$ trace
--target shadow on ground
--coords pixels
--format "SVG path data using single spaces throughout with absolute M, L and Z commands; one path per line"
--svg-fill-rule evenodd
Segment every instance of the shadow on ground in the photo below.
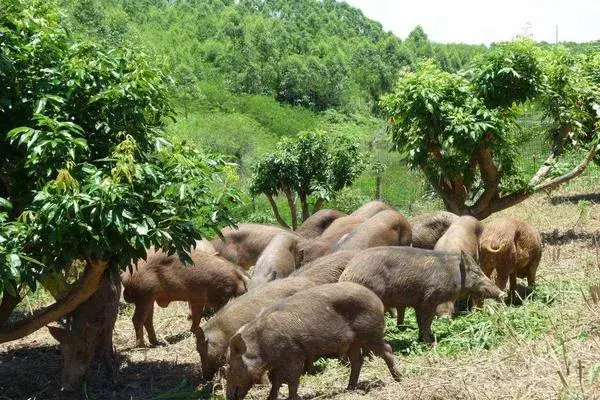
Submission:
M 577 203 L 580 201 L 589 201 L 593 203 L 600 203 L 600 193 L 592 193 L 588 194 L 578 194 L 572 195 L 554 196 L 550 198 L 551 205 L 555 205 L 567 203 Z
M 592 232 L 578 232 L 572 229 L 566 230 L 561 230 L 555 229 L 551 231 L 542 231 L 540 232 L 543 243 L 549 245 L 565 245 L 576 241 L 587 242 L 589 246 L 595 246 L 595 242 L 600 246 L 600 231 Z
M 157 361 L 139 361 L 131 364 L 125 355 L 119 356 L 120 368 L 116 383 L 94 378 L 94 367 L 91 371 L 89 385 L 76 392 L 64 393 L 60 391 L 60 380 L 61 358 L 58 346 L 39 346 L 35 342 L 23 347 L 9 349 L 0 353 L 0 400 L 61 400 L 98 399 L 117 400 L 158 399 L 163 400 L 176 399 L 180 400 L 210 398 L 212 392 L 208 386 L 197 392 L 193 384 L 199 383 L 197 366 L 193 364 L 179 364 Z

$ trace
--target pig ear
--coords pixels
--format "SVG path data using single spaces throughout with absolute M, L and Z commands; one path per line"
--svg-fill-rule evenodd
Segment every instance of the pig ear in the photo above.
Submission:
M 49 333 L 53 336 L 54 339 L 61 343 L 64 341 L 66 335 L 66 331 L 64 328 L 53 326 L 48 326 Z
M 233 353 L 242 354 L 246 352 L 246 345 L 240 333 L 237 333 L 231 338 L 230 343 L 230 347 Z

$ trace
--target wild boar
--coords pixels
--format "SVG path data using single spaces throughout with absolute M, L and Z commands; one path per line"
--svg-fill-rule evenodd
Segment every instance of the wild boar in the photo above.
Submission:
M 329 209 L 323 209 L 316 212 L 300 225 L 295 232 L 304 239 L 312 239 L 319 236 L 338 218 L 346 216 L 346 214 L 337 210 Z
M 348 356 L 351 366 L 348 390 L 356 387 L 363 360 L 363 352 L 371 351 L 384 359 L 394 379 L 399 380 L 400 376 L 391 347 L 383 340 L 385 323 L 383 304 L 377 296 L 365 287 L 349 282 L 322 285 L 304 290 L 282 300 L 263 310 L 258 317 L 240 329 L 231 339 L 228 359 L 229 365 L 227 372 L 226 395 L 227 400 L 242 400 L 253 384 L 259 381 L 264 372 L 269 372 L 272 387 L 268 399 L 276 399 L 281 385 L 287 382 L 290 399 L 298 399 L 298 387 L 301 374 L 320 356 Z
M 296 237 L 298 236 L 293 232 L 279 227 L 259 224 L 239 224 L 237 228 L 224 228 L 221 232 L 224 238 L 218 237 L 210 241 L 220 256 L 247 270 L 255 264 L 262 252 L 276 235 L 283 233 Z
M 303 253 L 303 263 L 307 263 L 313 261 L 322 256 L 329 253 L 334 245 L 345 235 L 352 231 L 357 226 L 366 220 L 365 218 L 358 216 L 350 216 L 337 218 L 320 236 L 314 239 L 303 241 L 300 248 Z
M 480 241 L 480 256 L 482 269 L 488 277 L 495 270 L 497 275 L 496 284 L 501 289 L 505 289 L 507 282 L 510 278 L 509 291 L 511 298 L 517 289 L 517 278 L 527 278 L 528 287 L 534 287 L 537 269 L 541 258 L 542 251 L 541 238 L 536 229 L 526 222 L 516 218 L 509 218 L 490 222 L 485 226 Z
M 102 374 L 104 380 L 115 378 L 118 367 L 112 340 L 112 335 L 117 317 L 121 288 L 118 274 L 111 271 L 106 272 L 99 288 L 90 298 L 75 309 L 66 319 L 67 323 L 65 327 L 48 326 L 50 334 L 59 342 L 63 361 L 63 366 L 61 374 L 61 386 L 64 391 L 71 391 L 77 389 L 88 374 L 93 358 L 99 362 L 98 372 Z
M 227 351 L 230 339 L 241 327 L 254 319 L 263 308 L 283 298 L 288 297 L 300 291 L 314 286 L 314 282 L 301 278 L 288 278 L 270 282 L 231 301 L 204 324 L 194 330 L 196 341 L 196 347 L 201 359 L 202 377 L 206 380 L 211 380 L 219 369 L 226 363 Z
M 146 260 L 140 260 L 133 268 L 133 274 L 128 271 L 122 274 L 122 281 L 124 288 L 123 295 L 126 302 L 135 304 L 135 309 L 133 321 L 136 337 L 136 347 L 145 347 L 143 331 L 145 326 L 151 345 L 159 344 L 154 330 L 153 321 L 154 301 L 161 307 L 167 307 L 171 301 L 185 301 L 189 303 L 192 323 L 191 330 L 199 325 L 204 308 L 208 307 L 214 310 L 221 308 L 232 298 L 240 295 L 246 292 L 248 279 L 244 274 L 243 269 L 220 257 L 199 251 L 193 250 L 189 253 L 193 263 L 189 265 L 184 265 L 177 255 L 170 256 L 160 251 L 149 254 Z
M 378 213 L 385 210 L 393 210 L 392 207 L 380 201 L 372 201 L 363 205 L 349 215 L 361 217 L 367 219 L 372 217 Z
M 435 246 L 434 250 L 459 253 L 463 251 L 473 258 L 477 263 L 479 260 L 479 239 L 483 230 L 482 224 L 475 218 L 471 216 L 461 216 L 456 219 L 438 241 Z M 448 302 L 440 305 L 437 309 L 437 316 L 452 316 L 455 310 L 455 302 Z M 459 310 L 469 309 L 469 297 L 458 299 L 457 304 Z M 462 305 L 466 302 L 466 308 Z
M 383 210 L 354 228 L 351 232 L 334 245 L 333 250 L 361 250 L 373 247 L 384 246 L 410 246 L 412 238 L 411 227 L 407 219 L 395 210 Z
M 409 219 L 409 221 L 412 227 L 412 246 L 417 248 L 432 249 L 449 227 L 458 217 L 456 214 L 444 211 L 437 211 L 439 212 L 426 213 L 418 215 Z
M 296 238 L 287 234 L 278 234 L 273 238 L 269 244 L 263 251 L 252 271 L 252 278 L 249 283 L 248 289 L 251 290 L 267 282 L 277 279 L 281 279 L 289 275 L 299 267 L 301 259 Z
M 340 276 L 350 261 L 359 251 L 339 251 L 321 257 L 308 264 L 306 264 L 291 274 L 290 278 L 298 277 L 299 278 L 305 278 L 319 285 L 338 282 Z
M 469 293 L 499 299 L 505 294 L 485 276 L 473 258 L 463 252 L 459 254 L 404 247 L 378 247 L 365 250 L 352 259 L 340 278 L 340 282 L 349 281 L 361 284 L 375 292 L 387 307 L 396 307 L 398 315 L 398 323 L 402 325 L 406 307 L 415 308 L 419 332 L 419 338 L 428 343 L 433 342 L 431 324 L 438 306 L 445 302 L 456 300 L 459 296 Z

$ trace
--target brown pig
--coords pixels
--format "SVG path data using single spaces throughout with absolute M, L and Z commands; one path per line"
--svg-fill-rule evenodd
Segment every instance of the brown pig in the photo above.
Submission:
M 461 216 L 456 219 L 438 241 L 435 246 L 434 250 L 459 253 L 463 251 L 473 258 L 477 263 L 479 260 L 479 239 L 483 231 L 483 227 L 479 220 L 471 216 Z M 437 313 L 438 316 L 451 316 L 454 312 L 454 302 L 448 302 L 438 306 Z
M 412 238 L 411 227 L 407 219 L 395 210 L 383 210 L 354 228 L 351 232 L 334 245 L 333 250 L 363 250 L 371 247 L 386 246 L 410 246 Z
M 271 241 L 261 254 L 252 272 L 252 277 L 247 288 L 251 290 L 267 282 L 277 279 L 281 279 L 289 275 L 299 267 L 301 259 L 296 238 L 287 234 L 277 234 Z
M 298 277 L 299 278 L 305 278 L 319 285 L 329 283 L 334 283 L 338 281 L 340 276 L 350 261 L 359 251 L 339 251 L 321 257 L 303 266 L 291 274 L 290 278 Z
M 159 342 L 156 337 L 153 324 L 153 308 L 155 300 L 160 307 L 167 307 L 171 301 L 187 301 L 190 307 L 192 324 L 192 331 L 200 323 L 202 312 L 205 306 L 215 310 L 225 305 L 231 298 L 245 293 L 247 288 L 247 278 L 241 268 L 220 257 L 196 250 L 191 250 L 190 255 L 193 265 L 184 265 L 177 255 L 170 256 L 160 251 L 149 254 L 146 260 L 140 260 L 133 268 L 133 274 L 128 271 L 122 274 L 122 281 L 124 288 L 123 295 L 126 302 L 135 303 L 135 309 L 133 320 L 136 337 L 136 346 L 145 347 L 143 332 L 145 326 L 151 344 L 156 346 Z
M 256 263 L 260 255 L 274 237 L 279 234 L 284 233 L 297 237 L 294 232 L 275 226 L 258 224 L 240 224 L 235 228 L 226 227 L 221 232 L 224 238 L 218 237 L 210 241 L 220 256 L 247 270 Z
M 336 219 L 321 235 L 316 238 L 310 240 L 306 240 L 301 243 L 301 251 L 303 251 L 303 262 L 306 263 L 313 261 L 322 256 L 330 252 L 332 247 L 345 235 L 352 231 L 357 226 L 366 220 L 365 218 L 358 216 L 351 216 L 351 215 Z
M 387 307 L 396 307 L 398 314 L 398 322 L 402 323 L 406 307 L 411 307 L 415 309 L 421 340 L 429 343 L 433 342 L 431 326 L 437 307 L 442 303 L 455 300 L 460 296 L 468 293 L 485 297 L 500 299 L 505 295 L 490 279 L 486 277 L 472 257 L 463 252 L 459 254 L 404 247 L 389 246 L 391 247 L 378 247 L 365 250 L 352 259 L 340 278 L 340 282 L 349 281 L 362 284 L 376 293 Z
M 412 246 L 414 247 L 428 249 L 433 249 L 438 241 L 450 226 L 458 217 L 456 214 L 444 211 L 439 211 L 417 215 L 417 216 L 408 219 L 412 227 Z
M 295 232 L 304 239 L 312 239 L 319 236 L 338 218 L 346 216 L 346 214 L 337 210 L 329 209 L 323 209 L 316 212 L 300 225 Z
M 257 383 L 265 372 L 269 372 L 272 387 L 268 399 L 273 400 L 277 399 L 280 386 L 286 382 L 289 389 L 289 399 L 299 399 L 298 390 L 300 375 L 320 356 L 347 356 L 351 365 L 351 370 L 348 388 L 352 390 L 356 387 L 363 360 L 362 354 L 370 351 L 384 359 L 394 379 L 398 380 L 400 376 L 391 347 L 384 340 L 384 311 L 382 302 L 374 293 L 362 286 L 349 282 L 322 285 L 308 289 L 279 301 L 261 312 L 258 317 L 240 329 L 230 340 L 229 365 L 227 372 L 226 395 L 227 400 L 242 400 L 252 386 Z
M 63 391 L 71 391 L 77 389 L 87 375 L 93 359 L 98 360 L 100 369 L 106 377 L 114 380 L 118 367 L 112 340 L 112 335 L 117 317 L 121 288 L 118 274 L 107 270 L 98 290 L 88 299 L 67 316 L 67 327 L 48 326 L 49 332 L 59 342 L 63 361 L 63 366 L 61 374 L 61 383 Z
M 283 298 L 288 297 L 300 291 L 314 286 L 314 282 L 301 278 L 288 278 L 270 282 L 231 301 L 200 327 L 196 328 L 194 332 L 196 339 L 196 347 L 201 359 L 202 377 L 206 380 L 211 380 L 219 369 L 226 363 L 227 351 L 230 339 L 241 327 L 254 319 L 263 308 Z
M 372 217 L 378 213 L 385 210 L 393 210 L 393 208 L 386 204 L 380 201 L 372 201 L 363 205 L 356 210 L 352 213 L 350 215 L 354 216 L 358 216 L 367 219 Z
M 517 290 L 517 278 L 527 278 L 528 286 L 533 287 L 535 283 L 536 273 L 541 257 L 542 252 L 540 235 L 531 225 L 517 218 L 509 218 L 490 222 L 485 226 L 480 241 L 480 256 L 482 269 L 486 275 L 490 276 L 495 269 L 497 274 L 496 283 L 500 289 L 504 289 L 508 280 L 510 279 L 509 291 L 512 296 Z

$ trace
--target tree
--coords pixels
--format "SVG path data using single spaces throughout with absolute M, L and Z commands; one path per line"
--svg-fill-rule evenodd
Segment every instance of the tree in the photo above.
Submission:
M 10 0 L 0 15 L 0 87 L 7 88 L 0 93 L 0 275 L 0 343 L 20 338 L 70 313 L 94 293 L 109 270 L 123 270 L 134 261 L 144 256 L 151 245 L 188 260 L 187 252 L 197 240 L 216 231 L 224 224 L 231 224 L 228 208 L 238 197 L 227 184 L 223 171 L 227 166 L 222 160 L 165 137 L 162 132 L 165 119 L 174 116 L 168 101 L 167 78 L 151 65 L 144 54 L 131 48 L 110 49 L 84 42 L 74 42 L 60 25 L 59 14 L 51 3 Z M 9 316 L 28 291 L 34 291 L 41 283 L 59 300 L 29 317 L 8 323 Z M 73 265 L 82 265 L 77 283 L 68 285 L 67 276 Z
M 414 71 L 404 70 L 393 92 L 381 101 L 388 118 L 388 128 L 395 149 L 405 154 L 411 168 L 421 168 L 448 210 L 460 214 L 471 214 L 481 219 L 520 202 L 536 192 L 553 189 L 581 174 L 597 153 L 600 100 L 600 81 L 597 74 L 600 58 L 596 55 L 577 57 L 562 47 L 552 51 L 542 51 L 529 41 L 521 39 L 514 42 L 499 45 L 478 60 L 472 70 L 459 74 L 444 72 L 431 62 L 421 63 Z M 540 104 L 549 123 L 546 139 L 550 146 L 550 154 L 537 173 L 528 177 L 520 169 L 515 159 L 519 151 L 517 136 L 522 130 L 516 117 L 519 106 L 534 101 Z M 560 155 L 583 153 L 578 163 L 566 171 L 558 162 Z
M 328 137 L 323 131 L 302 132 L 295 139 L 285 139 L 279 142 L 275 151 L 267 154 L 255 164 L 253 171 L 251 191 L 254 195 L 265 194 L 272 208 L 277 221 L 284 227 L 290 227 L 280 214 L 275 198 L 280 192 L 285 195 L 291 215 L 291 227 L 295 230 L 298 225 L 296 195 L 300 201 L 302 221 L 306 220 L 311 215 L 309 204 L 313 200 L 313 213 L 321 209 L 324 202 L 334 197 L 336 192 L 349 185 L 360 175 L 364 157 L 357 142 L 345 136 Z

